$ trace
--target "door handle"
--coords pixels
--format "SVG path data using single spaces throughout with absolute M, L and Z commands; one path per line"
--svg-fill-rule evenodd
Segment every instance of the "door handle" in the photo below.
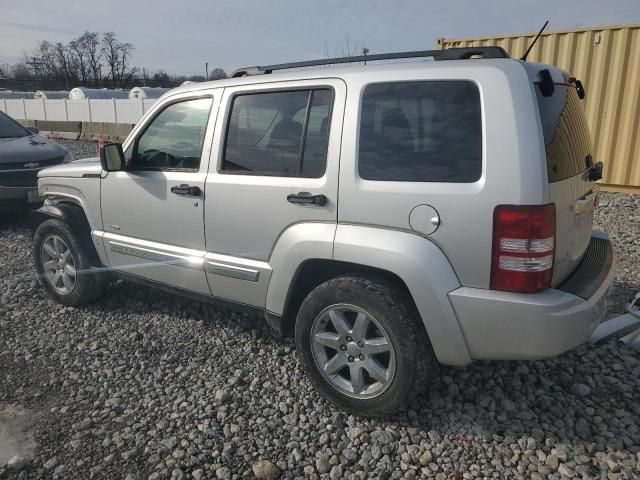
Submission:
M 197 186 L 192 186 L 185 184 L 180 185 L 171 187 L 171 192 L 177 195 L 186 196 L 201 196 L 201 189 Z
M 327 197 L 322 194 L 317 194 L 315 195 L 308 192 L 300 192 L 296 194 L 289 194 L 287 197 L 287 201 L 294 204 L 307 205 L 313 205 L 322 206 L 327 203 Z

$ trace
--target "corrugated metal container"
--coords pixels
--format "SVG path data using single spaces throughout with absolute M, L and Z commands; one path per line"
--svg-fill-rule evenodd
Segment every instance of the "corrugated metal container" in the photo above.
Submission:
M 640 191 L 640 25 L 621 25 L 547 32 L 543 34 L 528 56 L 528 60 L 555 65 L 569 72 L 582 81 L 586 89 L 585 108 L 594 143 L 596 160 L 602 160 L 605 165 L 603 183 L 615 190 Z M 437 39 L 437 48 L 498 45 L 502 47 L 513 57 L 521 57 L 537 33 L 458 39 Z

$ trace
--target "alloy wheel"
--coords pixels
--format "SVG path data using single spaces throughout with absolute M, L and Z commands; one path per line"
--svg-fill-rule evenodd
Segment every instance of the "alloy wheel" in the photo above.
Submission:
M 388 333 L 379 321 L 372 315 L 363 309 L 353 305 L 339 304 L 327 307 L 315 318 L 311 330 L 311 344 L 313 357 L 322 375 L 335 387 L 347 395 L 358 399 L 373 398 L 383 393 L 392 384 L 396 371 L 396 354 Z
M 71 250 L 62 238 L 57 235 L 49 235 L 43 241 L 41 254 L 42 264 L 46 280 L 54 288 L 57 293 L 64 295 L 68 295 L 72 291 L 76 284 L 77 276 L 74 259 Z

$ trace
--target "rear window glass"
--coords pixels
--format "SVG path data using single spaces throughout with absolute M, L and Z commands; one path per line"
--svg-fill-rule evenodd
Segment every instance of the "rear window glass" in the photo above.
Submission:
M 426 182 L 450 182 L 461 183 L 477 181 L 481 177 L 482 165 L 482 127 L 480 97 L 478 89 L 474 83 L 467 81 L 423 81 L 386 83 L 369 85 L 364 89 L 360 119 L 359 154 L 358 166 L 360 177 L 368 180 Z
M 547 164 L 549 183 L 557 182 L 580 174 L 587 169 L 587 162 L 591 159 L 592 147 L 589 129 L 584 111 L 575 88 L 556 84 L 554 94 L 549 97 L 543 97 L 536 87 L 541 116 L 546 148 Z

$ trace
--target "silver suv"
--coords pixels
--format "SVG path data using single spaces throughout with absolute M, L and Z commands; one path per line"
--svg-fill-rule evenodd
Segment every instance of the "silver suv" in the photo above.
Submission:
M 486 47 L 337 59 L 242 69 L 226 80 L 192 84 L 169 91 L 137 125 L 123 145 L 106 144 L 99 159 L 82 160 L 44 170 L 39 176 L 39 191 L 47 203 L 33 216 L 35 265 L 42 282 L 53 298 L 68 306 L 96 300 L 113 274 L 207 301 L 257 312 L 283 332 L 294 331 L 300 361 L 317 389 L 339 407 L 359 414 L 378 415 L 394 411 L 432 378 L 439 364 L 462 366 L 479 359 L 535 359 L 557 355 L 586 341 L 602 319 L 614 272 L 615 257 L 606 235 L 591 231 L 603 164 L 593 162 L 590 136 L 579 99 L 585 95 L 581 83 L 555 67 L 512 59 L 499 47 Z M 302 68 L 356 60 L 365 64 L 327 68 Z M 376 63 L 395 58 L 411 58 L 415 61 Z

